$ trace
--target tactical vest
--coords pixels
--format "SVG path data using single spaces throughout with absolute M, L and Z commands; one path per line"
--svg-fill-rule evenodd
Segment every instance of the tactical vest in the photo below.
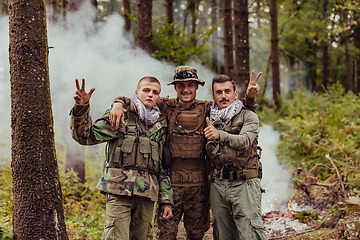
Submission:
M 203 131 L 205 127 L 205 120 L 206 114 L 205 101 L 197 101 L 197 105 L 193 109 L 189 110 L 181 110 L 176 106 L 175 99 L 169 99 L 168 102 L 169 109 L 168 110 L 168 132 L 167 145 L 171 151 L 172 158 L 196 159 L 203 158 L 203 154 L 205 143 L 205 139 Z
M 222 144 L 217 141 L 209 141 L 206 145 L 206 150 L 211 162 L 213 174 L 222 179 L 222 178 L 234 180 L 235 179 L 243 179 L 257 177 L 262 177 L 262 165 L 259 159 L 260 157 L 257 152 L 258 146 L 257 147 L 258 142 L 256 138 L 248 149 L 244 150 L 235 149 L 228 146 Z M 244 116 L 247 111 L 251 111 L 246 109 L 242 109 L 242 111 L 236 116 L 224 127 L 224 131 L 231 134 L 238 135 L 240 132 L 244 122 Z M 217 129 L 219 129 L 216 125 Z
M 136 121 L 144 133 L 146 134 L 145 127 L 139 118 L 135 114 L 128 110 L 128 120 L 126 126 L 126 133 L 123 138 L 116 139 L 113 149 L 109 157 L 107 162 L 106 167 L 115 168 L 125 168 L 143 170 L 155 173 L 159 172 L 160 162 L 161 162 L 160 155 L 160 151 L 162 146 L 156 142 L 151 140 L 147 137 L 143 137 L 139 136 L 139 130 L 136 123 Z M 152 126 L 156 130 L 154 131 L 159 131 L 161 128 L 159 121 Z

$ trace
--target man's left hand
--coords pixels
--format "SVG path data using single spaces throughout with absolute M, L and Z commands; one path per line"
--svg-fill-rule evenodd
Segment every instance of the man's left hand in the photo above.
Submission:
M 252 70 L 251 75 L 251 76 L 247 90 L 246 95 L 251 98 L 255 98 L 258 93 L 259 93 L 260 87 L 257 83 L 259 79 L 262 74 L 262 72 L 260 72 L 254 80 L 254 70 Z
M 208 127 L 207 126 L 204 130 L 205 137 L 209 140 L 215 140 L 220 138 L 219 133 L 219 132 L 211 123 L 208 117 L 207 116 L 206 120 Z
M 167 220 L 171 218 L 172 217 L 173 217 L 172 209 L 168 206 L 164 206 L 163 209 L 163 210 L 159 217 L 160 220 Z

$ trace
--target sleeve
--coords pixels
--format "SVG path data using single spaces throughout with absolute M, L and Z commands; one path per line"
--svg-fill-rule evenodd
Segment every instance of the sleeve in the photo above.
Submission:
M 92 145 L 104 142 L 118 138 L 118 135 L 116 131 L 112 129 L 109 119 L 109 110 L 107 110 L 103 116 L 92 123 L 92 119 L 90 115 L 90 108 L 89 103 L 85 105 L 75 105 L 73 109 L 72 109 L 70 113 L 71 117 L 71 122 L 70 127 L 73 139 L 82 145 Z
M 113 104 L 118 103 L 122 103 L 123 105 L 123 107 L 128 106 L 130 106 L 131 100 L 130 98 L 123 96 L 119 96 L 121 97 L 118 97 L 114 99 L 112 104 L 111 107 L 113 107 Z
M 256 112 L 256 110 L 258 105 L 255 100 L 255 98 L 251 98 L 246 95 L 242 100 L 241 100 L 245 108 L 250 110 L 254 112 L 255 114 Z
M 160 165 L 159 180 L 159 184 L 160 188 L 159 193 L 159 201 L 160 209 L 162 209 L 162 206 L 165 205 L 170 205 L 173 209 L 173 191 L 171 186 L 170 175 L 170 171 L 169 169 L 165 169 L 165 171 Z
M 235 149 L 242 149 L 246 150 L 250 147 L 257 136 L 259 132 L 259 121 L 258 117 L 255 113 L 248 111 L 244 116 L 244 123 L 239 134 L 240 135 L 231 134 L 224 131 L 219 130 L 220 140 L 221 143 Z

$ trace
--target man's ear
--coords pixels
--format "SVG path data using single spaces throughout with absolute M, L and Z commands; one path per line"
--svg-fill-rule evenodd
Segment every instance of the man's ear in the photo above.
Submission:
M 235 92 L 235 99 L 239 98 L 238 97 L 238 94 L 236 90 Z
M 196 90 L 198 90 L 199 84 L 197 82 Z
M 138 90 L 135 90 L 135 95 L 138 96 Z

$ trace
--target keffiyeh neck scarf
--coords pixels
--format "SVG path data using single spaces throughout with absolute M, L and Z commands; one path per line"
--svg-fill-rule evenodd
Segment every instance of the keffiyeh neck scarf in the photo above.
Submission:
M 131 98 L 131 102 L 135 105 L 140 119 L 145 122 L 146 128 L 151 125 L 157 122 L 158 119 L 160 114 L 160 111 L 157 105 L 154 106 L 151 111 L 148 111 L 142 102 L 138 99 L 136 95 L 135 95 Z
M 223 131 L 225 125 L 226 126 L 229 123 L 232 118 L 237 115 L 241 111 L 243 104 L 240 100 L 236 99 L 232 104 L 227 107 L 223 109 L 219 109 L 215 102 L 213 104 L 210 109 L 210 122 L 214 125 L 220 125 L 220 127 Z

